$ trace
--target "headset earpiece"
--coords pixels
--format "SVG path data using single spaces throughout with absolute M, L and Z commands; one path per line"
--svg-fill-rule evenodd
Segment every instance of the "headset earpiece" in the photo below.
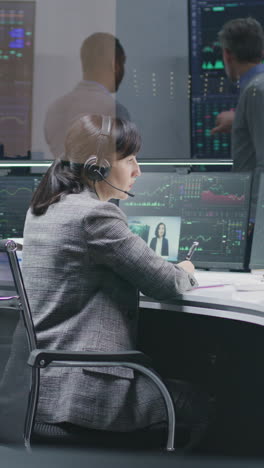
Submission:
M 100 167 L 98 164 L 98 160 L 97 156 L 93 155 L 85 162 L 84 167 L 84 171 L 85 175 L 89 180 L 96 181 L 100 181 L 108 177 L 110 173 L 111 167 L 110 163 L 105 159 L 102 162 Z
M 111 131 L 111 126 L 112 120 L 110 116 L 106 116 L 102 115 L 102 125 L 100 133 L 98 142 L 97 155 L 93 155 L 88 158 L 84 165 L 84 171 L 85 175 L 89 180 L 96 181 L 101 181 L 105 179 L 109 176 L 111 169 L 111 165 L 106 159 L 102 159 L 104 152 L 104 148 L 106 141 L 110 135 Z

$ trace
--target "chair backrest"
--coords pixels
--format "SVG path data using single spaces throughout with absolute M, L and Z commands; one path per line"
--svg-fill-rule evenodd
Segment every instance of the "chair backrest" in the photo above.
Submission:
M 28 405 L 28 398 L 31 390 L 32 382 L 32 372 L 27 363 L 28 358 L 31 351 L 36 348 L 36 339 L 28 301 L 16 253 L 17 247 L 15 241 L 5 240 L 0 240 L 0 269 L 1 273 L 0 278 L 0 443 L 23 443 L 24 439 L 23 434 Z

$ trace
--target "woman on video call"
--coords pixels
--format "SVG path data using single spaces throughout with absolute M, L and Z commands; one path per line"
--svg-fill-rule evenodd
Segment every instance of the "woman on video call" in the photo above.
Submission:
M 169 249 L 168 240 L 166 237 L 166 226 L 164 223 L 160 222 L 157 226 L 155 230 L 155 237 L 151 240 L 150 244 L 150 248 L 151 248 L 155 251 L 157 255 L 164 256 L 168 256 L 169 254 Z

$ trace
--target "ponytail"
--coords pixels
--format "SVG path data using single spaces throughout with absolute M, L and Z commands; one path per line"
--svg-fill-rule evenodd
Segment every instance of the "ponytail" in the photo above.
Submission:
M 72 193 L 76 194 L 81 193 L 84 189 L 84 184 L 82 180 L 82 167 L 77 165 L 72 165 L 71 167 L 65 162 L 60 160 L 56 160 L 47 171 L 35 192 L 34 192 L 31 203 L 31 210 L 34 215 L 39 216 L 45 214 L 49 206 L 60 201 L 63 196 Z

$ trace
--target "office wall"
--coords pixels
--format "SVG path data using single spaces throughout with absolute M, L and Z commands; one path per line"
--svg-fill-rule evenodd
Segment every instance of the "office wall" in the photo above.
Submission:
M 84 38 L 97 31 L 109 32 L 115 34 L 115 17 L 116 11 L 115 0 L 36 0 L 35 53 L 34 76 L 32 146 L 33 158 L 37 159 L 41 157 L 49 160 L 51 156 L 45 141 L 43 130 L 45 115 L 48 107 L 55 99 L 71 90 L 81 79 L 81 66 L 79 56 L 80 46 Z

